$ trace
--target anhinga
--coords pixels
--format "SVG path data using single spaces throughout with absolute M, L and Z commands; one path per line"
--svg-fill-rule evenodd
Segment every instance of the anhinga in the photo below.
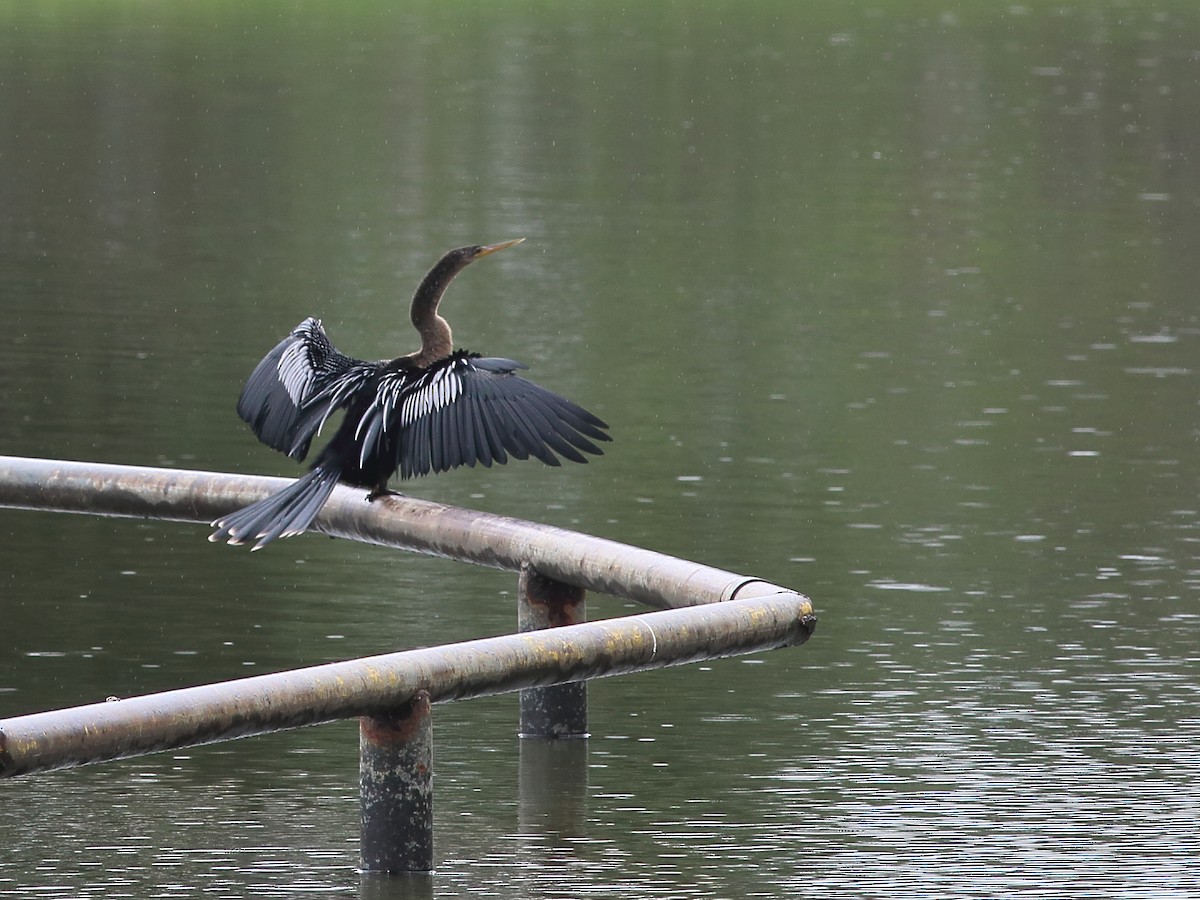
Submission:
M 525 366 L 515 361 L 453 350 L 451 328 L 438 313 L 438 305 L 450 281 L 473 260 L 519 243 L 520 239 L 490 245 L 462 247 L 445 253 L 423 279 L 412 298 L 411 321 L 421 337 L 421 349 L 390 361 L 364 361 L 346 356 L 333 347 L 318 319 L 306 318 L 257 365 L 243 389 L 237 410 L 261 441 L 295 459 L 304 460 L 314 436 L 337 409 L 346 412 L 335 434 L 305 476 L 277 493 L 218 520 L 210 540 L 240 544 L 253 541 L 257 550 L 276 538 L 304 533 L 338 482 L 370 488 L 369 501 L 387 492 L 388 479 L 397 471 L 403 479 L 458 467 L 535 457 L 550 465 L 560 465 L 557 455 L 575 462 L 587 462 L 581 452 L 601 454 L 594 441 L 608 441 L 607 424 L 572 402 L 512 373 Z

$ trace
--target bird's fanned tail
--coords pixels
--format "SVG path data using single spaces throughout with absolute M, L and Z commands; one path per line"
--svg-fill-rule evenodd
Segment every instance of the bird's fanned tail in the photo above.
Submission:
M 319 465 L 298 480 L 274 494 L 211 523 L 217 530 L 208 538 L 212 542 L 227 541 L 234 546 L 256 541 L 252 549 L 257 550 L 279 537 L 286 537 L 301 534 L 306 530 L 338 483 L 339 472 L 336 467 Z

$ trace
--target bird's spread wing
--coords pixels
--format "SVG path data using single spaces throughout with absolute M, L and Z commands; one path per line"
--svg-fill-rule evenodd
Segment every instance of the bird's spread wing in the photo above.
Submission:
M 587 462 L 582 453 L 601 454 L 594 441 L 609 441 L 606 423 L 570 401 L 512 373 L 523 365 L 508 359 L 474 357 L 460 352 L 422 372 L 396 371 L 381 376 L 375 398 L 358 422 L 356 434 L 362 466 L 376 454 L 391 454 L 403 479 L 465 465 L 505 463 L 509 456 L 519 459 L 534 457 L 550 465 L 560 465 L 559 456 L 575 462 Z
M 311 440 L 331 413 L 344 404 L 359 387 L 378 373 L 379 365 L 347 357 L 333 346 L 318 319 L 308 317 L 261 360 L 248 379 L 238 402 L 237 411 L 264 443 L 300 461 L 307 455 Z

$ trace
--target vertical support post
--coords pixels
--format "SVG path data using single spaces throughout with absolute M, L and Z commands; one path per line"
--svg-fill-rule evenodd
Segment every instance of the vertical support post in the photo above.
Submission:
M 520 692 L 520 716 L 519 733 L 522 738 L 588 738 L 587 699 L 587 683 L 581 681 L 559 685 L 525 689 Z M 542 576 L 527 563 L 522 566 L 518 587 L 518 630 L 522 632 L 583 623 L 585 619 L 585 592 L 583 588 L 570 585 Z
M 360 741 L 361 867 L 364 872 L 397 873 L 430 872 L 433 868 L 432 713 L 429 693 L 421 690 L 412 701 L 391 714 L 360 718 Z

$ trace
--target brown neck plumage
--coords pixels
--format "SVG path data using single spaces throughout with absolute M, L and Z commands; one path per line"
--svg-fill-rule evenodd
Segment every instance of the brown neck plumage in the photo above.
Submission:
M 420 335 L 422 343 L 421 349 L 403 358 L 416 367 L 426 368 L 440 360 L 449 357 L 453 351 L 452 334 L 448 322 L 438 314 L 439 303 L 448 286 L 455 276 L 473 260 L 519 243 L 525 239 L 521 238 L 490 245 L 461 247 L 446 252 L 425 276 L 413 296 L 410 313 L 412 323 Z
M 425 368 L 453 353 L 452 333 L 448 322 L 438 314 L 438 306 L 449 284 L 460 271 L 476 257 L 478 247 L 464 247 L 447 252 L 424 277 L 413 296 L 410 312 L 411 321 L 421 338 L 421 349 L 407 356 L 415 366 Z

